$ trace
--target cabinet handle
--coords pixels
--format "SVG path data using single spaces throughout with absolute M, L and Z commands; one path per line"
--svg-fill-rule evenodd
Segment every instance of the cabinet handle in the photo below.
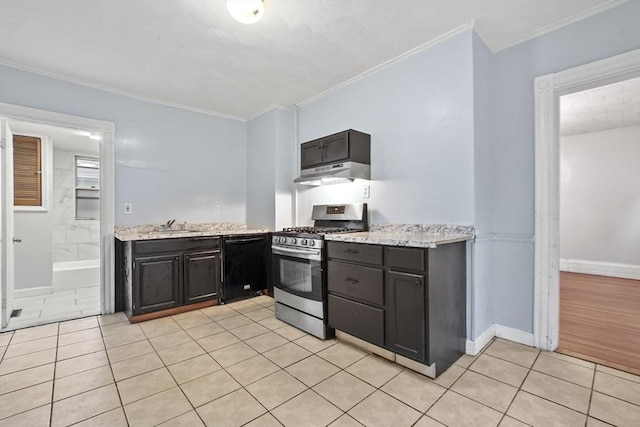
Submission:
M 345 281 L 350 282 L 352 283 L 350 284 L 356 284 L 360 282 L 358 280 L 347 277 L 346 279 L 345 277 Z
M 360 252 L 357 250 L 350 249 L 346 249 L 342 251 L 345 253 L 357 254 Z

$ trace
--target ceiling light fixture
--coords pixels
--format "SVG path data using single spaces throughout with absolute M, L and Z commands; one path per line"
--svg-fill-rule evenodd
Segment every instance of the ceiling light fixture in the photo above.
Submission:
M 232 17 L 241 23 L 246 24 L 252 24 L 258 22 L 262 17 L 264 13 L 264 7 L 263 0 L 227 0 L 227 8 Z

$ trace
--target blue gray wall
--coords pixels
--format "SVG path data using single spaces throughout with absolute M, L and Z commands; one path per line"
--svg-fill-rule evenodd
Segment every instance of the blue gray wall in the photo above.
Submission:
M 178 221 L 201 222 L 245 222 L 246 186 L 246 123 L 161 105 L 7 67 L 0 65 L 0 101 L 33 108 L 115 122 L 115 224 L 161 223 L 175 217 Z M 123 202 L 133 202 L 133 214 L 123 215 Z M 213 215 L 213 203 L 220 205 L 220 214 Z
M 534 104 L 533 78 L 586 64 L 635 49 L 640 48 L 640 1 L 633 1 L 495 54 L 493 59 L 491 115 L 492 125 L 492 141 L 494 257 L 494 291 L 495 323 L 528 332 L 533 332 L 534 230 Z
M 371 134 L 371 198 L 362 200 L 361 184 L 343 184 L 318 187 L 299 187 L 298 214 L 300 223 L 309 223 L 311 219 L 311 208 L 314 203 L 358 202 L 365 201 L 370 205 L 370 222 L 474 224 L 473 82 L 472 35 L 469 30 L 397 62 L 393 63 L 299 108 L 298 115 L 298 141 L 302 142 L 351 128 Z

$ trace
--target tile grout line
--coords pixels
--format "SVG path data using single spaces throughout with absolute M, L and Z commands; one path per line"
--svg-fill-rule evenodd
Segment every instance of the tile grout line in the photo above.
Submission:
M 116 391 L 120 403 L 120 407 L 125 418 L 125 422 L 127 423 L 127 427 L 131 425 L 128 418 L 126 411 L 124 410 L 124 406 L 122 400 L 119 389 L 118 390 L 117 383 L 113 370 L 113 366 L 108 352 L 106 347 L 106 343 L 104 339 L 105 338 L 103 328 L 102 330 L 102 325 L 98 319 L 98 327 L 99 327 L 103 343 L 105 355 L 106 355 L 110 371 L 114 382 L 113 383 L 116 389 Z M 97 414 L 87 419 L 88 420 L 95 417 L 101 414 Z M 115 324 L 120 323 L 116 322 Z

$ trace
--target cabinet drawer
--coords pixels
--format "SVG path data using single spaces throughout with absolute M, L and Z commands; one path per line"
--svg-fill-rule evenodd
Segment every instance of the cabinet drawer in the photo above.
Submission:
M 337 293 L 364 301 L 379 305 L 383 305 L 384 301 L 383 297 L 384 287 L 383 283 L 384 273 L 382 269 L 362 266 L 333 261 L 328 261 L 328 291 Z
M 151 254 L 173 252 L 179 252 L 193 250 L 218 250 L 220 247 L 220 239 L 217 237 L 193 237 L 189 238 L 174 238 L 147 240 L 134 241 L 133 251 L 135 255 Z
M 362 263 L 365 263 L 375 265 L 383 265 L 383 248 L 380 246 L 357 243 L 338 242 L 330 241 L 327 244 L 327 248 L 328 258 L 340 259 Z
M 389 269 L 406 270 L 411 270 L 424 271 L 426 267 L 425 251 L 423 249 L 395 247 L 388 247 L 386 254 L 386 263 Z
M 384 346 L 384 310 L 372 307 L 332 295 L 328 295 L 328 320 L 329 326 L 379 346 Z

